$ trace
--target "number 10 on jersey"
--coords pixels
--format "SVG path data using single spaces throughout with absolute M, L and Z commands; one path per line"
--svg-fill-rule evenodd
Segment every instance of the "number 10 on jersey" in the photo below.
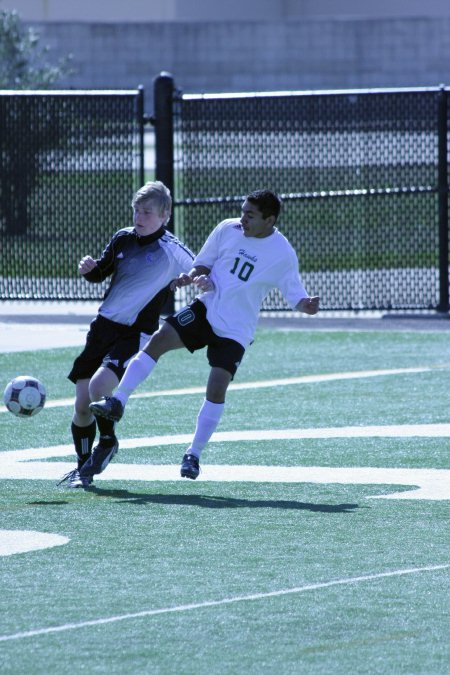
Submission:
M 238 278 L 243 281 L 247 281 L 251 274 L 254 269 L 254 265 L 247 261 L 242 262 L 240 257 L 236 257 L 232 269 L 230 270 L 231 274 L 237 275 Z

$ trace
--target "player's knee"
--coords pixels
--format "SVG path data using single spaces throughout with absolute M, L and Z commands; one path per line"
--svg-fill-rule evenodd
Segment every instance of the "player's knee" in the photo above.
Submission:
M 112 391 L 110 387 L 107 387 L 100 381 L 95 380 L 90 382 L 89 389 L 89 395 L 90 401 L 97 401 L 106 396 L 111 395 Z
M 225 383 L 218 383 L 220 382 L 213 383 L 209 382 L 207 387 L 206 394 L 206 399 L 212 403 L 221 404 L 225 402 L 227 387 L 228 385 Z
M 91 420 L 92 414 L 89 408 L 89 400 L 84 398 L 82 399 L 76 399 L 74 406 L 74 412 L 73 419 L 74 423 L 80 426 L 84 426 L 88 424 Z
M 78 392 L 75 398 L 74 409 L 75 415 L 83 417 L 91 415 L 89 408 L 90 399 L 87 391 L 82 393 Z
M 88 394 L 90 401 L 97 401 L 106 396 L 110 396 L 117 385 L 118 385 L 119 379 L 113 370 L 102 366 L 93 376 L 89 381 Z
M 144 351 L 156 361 L 165 353 L 183 346 L 183 344 L 176 330 L 168 323 L 164 323 L 157 332 L 154 333 L 144 349 Z

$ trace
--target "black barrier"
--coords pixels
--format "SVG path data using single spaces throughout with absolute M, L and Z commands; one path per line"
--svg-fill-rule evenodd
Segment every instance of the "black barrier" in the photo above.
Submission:
M 213 95 L 181 95 L 173 89 L 174 111 L 175 221 L 176 233 L 196 252 L 220 219 L 239 216 L 241 204 L 247 192 L 264 186 L 281 194 L 284 204 L 279 226 L 298 252 L 302 277 L 309 292 L 321 295 L 323 309 L 344 310 L 448 310 L 447 107 L 448 90 L 442 88 L 324 92 L 295 92 Z M 277 291 L 266 299 L 263 309 L 278 310 L 287 308 Z M 159 149 L 165 163 L 171 150 Z
M 278 191 L 284 203 L 279 225 L 298 252 L 302 276 L 309 292 L 321 295 L 323 309 L 438 310 L 448 312 L 448 90 L 444 88 L 324 92 L 291 92 L 214 95 L 184 95 L 175 90 L 172 75 L 165 73 L 155 79 L 155 115 L 144 116 L 143 90 L 120 92 L 0 92 L 0 242 L 1 246 L 0 299 L 40 299 L 81 300 L 101 298 L 106 286 L 89 285 L 77 273 L 77 261 L 87 253 L 97 257 L 113 232 L 130 223 L 132 193 L 144 181 L 144 125 L 151 120 L 155 128 L 156 176 L 171 187 L 174 197 L 174 230 L 196 252 L 221 219 L 239 215 L 245 193 L 262 186 Z M 278 293 L 269 295 L 263 309 L 285 309 L 284 301 Z
M 122 227 L 132 224 L 131 199 L 141 180 L 143 90 L 134 91 L 94 92 L 0 92 L 0 238 L 1 248 L 0 299 L 84 300 L 102 298 L 106 286 L 86 283 L 77 272 L 78 261 L 85 255 L 99 256 L 112 234 Z

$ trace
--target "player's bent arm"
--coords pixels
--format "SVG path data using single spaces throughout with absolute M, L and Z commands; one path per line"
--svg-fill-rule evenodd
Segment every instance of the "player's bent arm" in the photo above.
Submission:
M 316 314 L 319 310 L 319 306 L 320 300 L 319 296 L 314 296 L 312 297 L 308 297 L 302 298 L 299 302 L 295 307 L 296 310 L 307 314 L 312 315 Z
M 189 285 L 194 284 L 197 278 L 203 275 L 209 275 L 210 269 L 204 266 L 199 265 L 192 268 L 187 274 L 185 273 L 180 274 L 178 277 L 171 282 L 170 287 L 172 291 L 178 288 Z
M 84 256 L 80 261 L 78 266 L 78 270 L 80 274 L 84 275 L 90 272 L 96 267 L 97 267 L 97 262 L 90 256 Z
M 194 282 L 197 277 L 204 275 L 209 275 L 211 269 L 203 265 L 197 265 L 192 268 L 188 274 L 188 275 Z
M 194 282 L 198 289 L 203 292 L 206 292 L 215 290 L 215 285 L 208 274 L 203 274 L 195 278 Z

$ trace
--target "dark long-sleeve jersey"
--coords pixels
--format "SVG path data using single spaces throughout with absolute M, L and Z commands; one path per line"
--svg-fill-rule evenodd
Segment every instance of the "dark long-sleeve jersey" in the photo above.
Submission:
M 95 268 L 84 276 L 88 282 L 98 283 L 112 275 L 111 281 L 97 313 L 115 322 L 133 327 L 144 332 L 152 331 L 165 301 L 169 295 L 169 283 L 182 272 L 188 272 L 192 267 L 193 253 L 171 233 L 162 228 L 153 234 L 142 237 L 137 234 L 133 227 L 127 227 L 116 232 L 104 250 Z

